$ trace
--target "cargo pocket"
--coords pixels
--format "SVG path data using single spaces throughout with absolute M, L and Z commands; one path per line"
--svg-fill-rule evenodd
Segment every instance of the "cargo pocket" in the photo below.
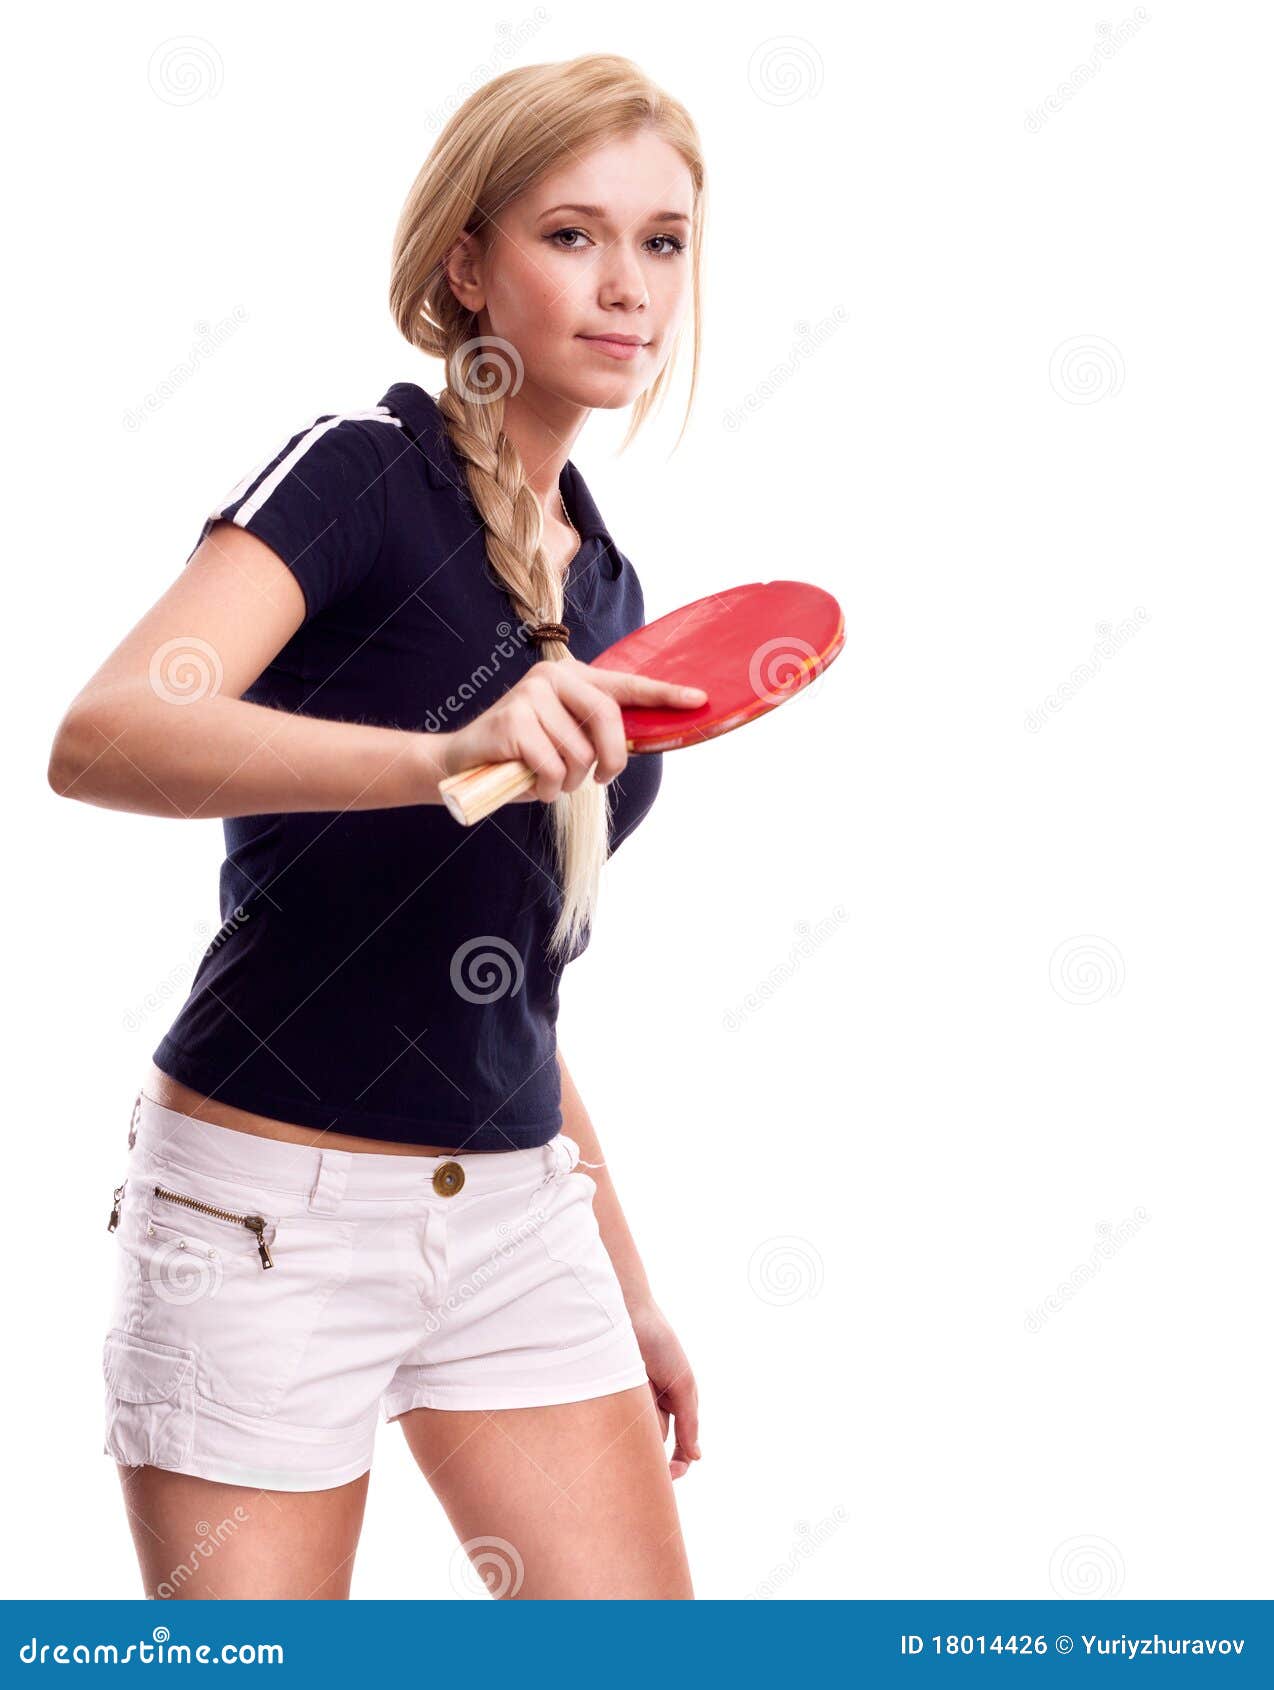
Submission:
M 106 1336 L 103 1353 L 106 1419 L 104 1452 L 129 1465 L 149 1465 L 170 1469 L 179 1468 L 189 1456 L 194 1434 L 194 1350 L 164 1344 L 119 1328 L 112 1328 Z

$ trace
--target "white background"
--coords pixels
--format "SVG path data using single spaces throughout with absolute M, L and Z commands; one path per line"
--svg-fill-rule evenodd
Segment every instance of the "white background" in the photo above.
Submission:
M 1260 1597 L 1270 1590 L 1268 1428 L 1271 964 L 1269 19 L 1260 5 L 996 5 L 641 7 L 247 5 L 62 7 L 20 22 L 7 98 L 9 755 L 6 1427 L 9 1596 L 135 1596 L 141 1591 L 113 1464 L 102 1452 L 100 1352 L 113 1259 L 105 1224 L 137 1084 L 216 924 L 221 830 L 61 801 L 44 784 L 50 740 L 72 694 L 178 573 L 215 499 L 305 418 L 374 403 L 394 379 L 439 389 L 441 370 L 399 340 L 385 304 L 392 224 L 442 117 L 507 65 L 621 51 L 688 105 L 704 138 L 710 181 L 703 387 L 677 453 L 689 358 L 662 415 L 621 458 L 622 415 L 597 415 L 572 454 L 645 586 L 649 616 L 736 581 L 798 575 L 836 592 L 848 620 L 845 652 L 816 688 L 745 732 L 667 759 L 659 806 L 610 865 L 598 934 L 566 978 L 560 1034 L 661 1301 L 688 1350 L 701 1392 L 703 1460 L 676 1486 L 699 1597 Z M 393 1427 L 381 1427 L 354 1596 L 453 1598 L 452 1531 Z M 192 86 L 165 85 L 155 55 L 176 35 L 197 36 Z M 239 324 L 184 376 L 199 327 Z

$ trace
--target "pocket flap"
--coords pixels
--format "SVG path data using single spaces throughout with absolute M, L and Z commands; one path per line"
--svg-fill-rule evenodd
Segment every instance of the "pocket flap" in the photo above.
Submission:
M 104 1346 L 103 1364 L 106 1381 L 111 1391 L 123 1401 L 134 1403 L 153 1403 L 173 1399 L 189 1377 L 194 1364 L 194 1350 L 164 1344 L 121 1329 L 112 1329 L 107 1335 Z

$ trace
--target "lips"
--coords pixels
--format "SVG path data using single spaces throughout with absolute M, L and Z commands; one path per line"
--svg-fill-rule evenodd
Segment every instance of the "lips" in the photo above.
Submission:
M 636 337 L 594 336 L 579 336 L 588 344 L 611 359 L 623 361 L 630 361 L 636 358 L 645 347 L 645 343 Z

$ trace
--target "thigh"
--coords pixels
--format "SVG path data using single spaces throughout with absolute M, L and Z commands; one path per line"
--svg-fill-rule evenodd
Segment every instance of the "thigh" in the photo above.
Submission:
M 527 1599 L 689 1599 L 694 1593 L 652 1392 L 648 1383 L 573 1403 L 499 1410 L 415 1408 L 398 1418 L 413 1454 L 446 1512 L 475 1571 L 472 1582 L 482 1581 L 494 1596 Z
M 147 1599 L 347 1599 L 370 1474 L 330 1489 L 315 1491 L 271 1491 L 219 1482 L 146 1465 L 117 1465 Z

